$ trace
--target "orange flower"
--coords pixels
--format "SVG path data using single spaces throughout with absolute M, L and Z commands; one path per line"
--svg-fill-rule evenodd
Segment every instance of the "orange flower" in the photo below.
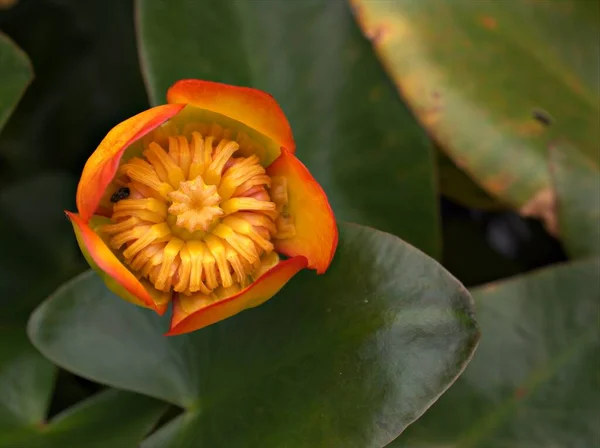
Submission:
M 174 84 L 167 93 L 168 104 L 149 109 L 121 123 L 111 130 L 85 164 L 77 191 L 78 214 L 67 212 L 84 256 L 113 292 L 128 301 L 163 314 L 172 301 L 173 311 L 169 336 L 196 330 L 263 303 L 277 293 L 294 274 L 306 267 L 322 273 L 328 268 L 337 246 L 337 230 L 334 217 L 324 192 L 303 164 L 294 156 L 295 146 L 289 124 L 281 109 L 269 94 L 253 89 L 197 80 L 183 80 Z

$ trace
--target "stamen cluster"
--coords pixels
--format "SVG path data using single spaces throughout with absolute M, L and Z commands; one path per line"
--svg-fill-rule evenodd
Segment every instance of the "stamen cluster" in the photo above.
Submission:
M 115 203 L 112 212 L 111 223 L 100 228 L 111 247 L 119 252 L 130 269 L 153 284 L 158 291 L 169 292 L 173 291 L 187 295 L 198 293 L 209 296 L 224 290 L 241 289 L 251 282 L 265 262 L 272 264 L 278 260 L 271 240 L 278 235 L 278 222 L 284 232 L 289 232 L 282 211 L 287 201 L 287 190 L 284 178 L 269 178 L 256 155 L 234 157 L 240 148 L 239 142 L 226 138 L 220 139 L 194 131 L 189 137 L 181 135 L 168 137 L 168 150 L 155 141 L 148 144 L 140 157 L 134 157 L 121 166 L 114 183 L 116 188 L 129 187 L 130 196 Z

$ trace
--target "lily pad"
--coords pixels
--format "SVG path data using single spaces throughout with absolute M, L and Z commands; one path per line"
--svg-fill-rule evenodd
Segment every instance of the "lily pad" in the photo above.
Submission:
M 447 155 L 439 149 L 436 151 L 437 159 L 437 166 L 439 189 L 441 194 L 446 197 L 465 207 L 478 210 L 494 211 L 506 209 L 507 206 L 489 195 L 480 187 L 475 183 L 469 175 L 457 167 Z
M 44 422 L 51 398 L 55 374 L 57 369 L 36 350 L 31 345 L 28 339 L 24 328 L 11 325 L 5 321 L 0 321 L 0 386 L 0 448 L 5 446 L 5 440 L 15 433 L 27 432 L 41 427 Z
M 62 213 L 62 209 L 72 202 L 74 197 L 74 181 L 68 176 L 55 173 L 36 176 L 29 179 L 11 184 L 0 190 L 0 243 L 2 250 L 0 258 L 0 448 L 50 448 L 107 446 L 126 447 L 137 446 L 142 438 L 165 410 L 165 404 L 157 400 L 127 392 L 107 392 L 87 400 L 76 407 L 68 409 L 58 416 L 47 421 L 58 369 L 32 346 L 26 335 L 25 325 L 30 312 L 61 281 L 80 271 L 81 267 L 69 224 Z M 38 230 L 42 222 L 44 231 Z M 24 203 L 30 207 L 18 206 Z
M 72 201 L 75 182 L 67 176 L 53 172 L 3 186 L 0 192 L 1 269 L 0 280 L 0 422 L 0 448 L 57 448 L 80 446 L 93 447 L 120 446 L 136 446 L 163 412 L 166 405 L 156 400 L 128 392 L 109 391 L 92 398 L 54 418 L 50 423 L 46 421 L 52 395 L 57 368 L 40 354 L 29 342 L 23 325 L 29 312 L 64 276 L 78 271 L 77 262 L 64 237 L 68 224 L 62 215 L 62 209 Z M 32 78 L 31 66 L 26 56 L 4 35 L 0 34 L 0 66 L 2 77 L 0 88 L 0 129 L 4 124 Z
M 47 417 L 53 392 L 57 368 L 40 354 L 30 343 L 23 327 L 18 327 L 0 319 L 0 377 L 0 448 L 58 448 L 82 446 L 99 448 L 108 446 L 125 447 L 139 446 L 140 441 L 157 421 L 166 408 L 164 403 L 154 399 L 129 392 L 107 391 L 90 398 L 67 410 L 48 421 Z
M 58 415 L 49 422 L 19 434 L 0 434 L 0 448 L 59 448 L 84 446 L 91 448 L 103 448 L 111 446 L 122 448 L 139 446 L 141 439 L 150 431 L 166 408 L 165 404 L 157 400 L 133 393 L 115 390 L 103 391 Z
M 582 154 L 592 158 L 599 158 L 600 86 L 600 15 L 596 3 L 588 0 L 536 1 L 482 1 L 460 0 L 382 1 L 352 0 L 356 17 L 366 35 L 370 38 L 389 74 L 422 123 L 458 166 L 474 178 L 486 191 L 527 214 L 533 210 L 542 216 L 545 211 L 542 206 L 551 186 L 546 160 L 548 146 L 559 139 L 568 142 Z
M 85 273 L 66 284 L 37 309 L 29 322 L 29 334 L 35 346 L 53 362 L 79 375 L 109 385 L 159 398 L 184 408 L 186 412 L 162 428 L 146 442 L 148 447 L 230 447 L 235 446 L 256 447 L 380 447 L 390 442 L 429 407 L 460 374 L 476 346 L 479 334 L 470 297 L 464 287 L 435 261 L 394 236 L 357 225 L 341 224 L 339 247 L 330 269 L 320 277 L 309 271 L 300 272 L 272 301 L 191 334 L 165 338 L 168 322 L 152 313 L 131 305 L 112 295 L 92 272 Z
M 155 104 L 164 103 L 167 88 L 178 79 L 198 78 L 258 88 L 271 93 L 281 105 L 291 124 L 298 149 L 296 154 L 306 165 L 323 187 L 338 218 L 374 227 L 397 235 L 433 256 L 439 257 L 440 249 L 433 149 L 426 135 L 401 101 L 353 19 L 345 2 L 322 0 L 284 1 L 232 1 L 210 0 L 199 2 L 175 0 L 139 0 L 138 5 L 138 31 L 142 66 L 151 100 Z
M 0 71 L 2 74 L 2 81 L 0 84 L 0 130 L 1 130 L 33 77 L 33 71 L 28 58 L 8 37 L 0 32 Z
M 598 405 L 600 386 L 598 363 L 600 356 L 600 334 L 598 330 L 598 318 L 600 311 L 600 260 L 592 259 L 542 269 L 534 273 L 487 285 L 473 290 L 483 337 L 480 345 L 471 363 L 456 383 L 426 414 L 392 445 L 396 448 L 405 447 L 411 448 L 440 446 L 500 448 L 511 447 L 546 448 L 551 446 L 570 447 L 592 447 L 600 445 L 600 409 Z
M 595 161 L 584 157 L 571 147 L 567 145 L 557 144 L 550 149 L 550 165 L 556 191 L 556 199 L 557 231 L 570 256 L 574 258 L 582 258 L 600 254 L 600 160 Z

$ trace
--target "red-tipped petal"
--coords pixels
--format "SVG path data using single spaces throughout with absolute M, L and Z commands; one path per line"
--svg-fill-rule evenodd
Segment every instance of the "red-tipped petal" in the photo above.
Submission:
M 167 92 L 167 99 L 169 103 L 178 103 L 189 104 L 199 108 L 212 111 L 236 120 L 252 128 L 276 142 L 278 146 L 283 146 L 293 153 L 296 149 L 289 123 L 282 110 L 274 98 L 267 93 L 253 88 L 233 86 L 215 82 L 190 79 L 177 81 Z
M 122 122 L 113 128 L 106 136 L 85 164 L 77 190 L 76 201 L 80 216 L 86 223 L 94 214 L 107 187 L 114 177 L 119 165 L 120 160 L 127 147 L 162 124 L 180 111 L 185 106 L 177 104 L 168 104 L 149 109 Z
M 329 266 L 334 255 L 338 240 L 338 232 L 334 216 L 324 191 L 312 176 L 306 167 L 292 154 L 283 148 L 280 157 L 267 168 L 268 176 L 281 176 L 287 178 L 288 196 L 288 203 L 287 210 L 293 220 L 295 227 L 295 236 L 284 239 L 275 239 L 274 243 L 276 251 L 291 257 L 299 255 L 305 256 L 308 260 L 308 267 L 316 270 L 319 274 L 324 273 Z
M 80 249 L 90 265 L 104 281 L 109 289 L 116 294 L 126 300 L 137 305 L 155 310 L 160 315 L 164 314 L 168 306 L 168 301 L 162 301 L 158 303 L 153 299 L 153 295 L 140 282 L 117 258 L 104 242 L 78 214 L 66 211 L 66 214 L 72 223 Z M 156 292 L 155 296 L 158 297 L 160 293 Z
M 298 256 L 280 262 L 265 273 L 249 286 L 240 292 L 232 296 L 213 303 L 190 314 L 186 314 L 179 302 L 179 298 L 175 298 L 173 305 L 173 313 L 170 331 L 165 334 L 169 336 L 183 334 L 197 330 L 232 316 L 246 309 L 260 305 L 275 295 L 293 276 L 307 265 L 306 257 Z

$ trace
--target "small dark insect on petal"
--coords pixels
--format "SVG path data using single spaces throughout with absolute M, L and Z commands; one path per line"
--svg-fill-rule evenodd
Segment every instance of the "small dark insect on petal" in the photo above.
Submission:
M 113 204 L 119 201 L 128 197 L 130 193 L 130 189 L 127 187 L 122 187 L 112 195 L 110 200 Z
M 532 117 L 539 122 L 545 126 L 550 126 L 553 122 L 553 120 L 551 116 L 546 112 L 540 109 L 534 109 L 532 112 Z

